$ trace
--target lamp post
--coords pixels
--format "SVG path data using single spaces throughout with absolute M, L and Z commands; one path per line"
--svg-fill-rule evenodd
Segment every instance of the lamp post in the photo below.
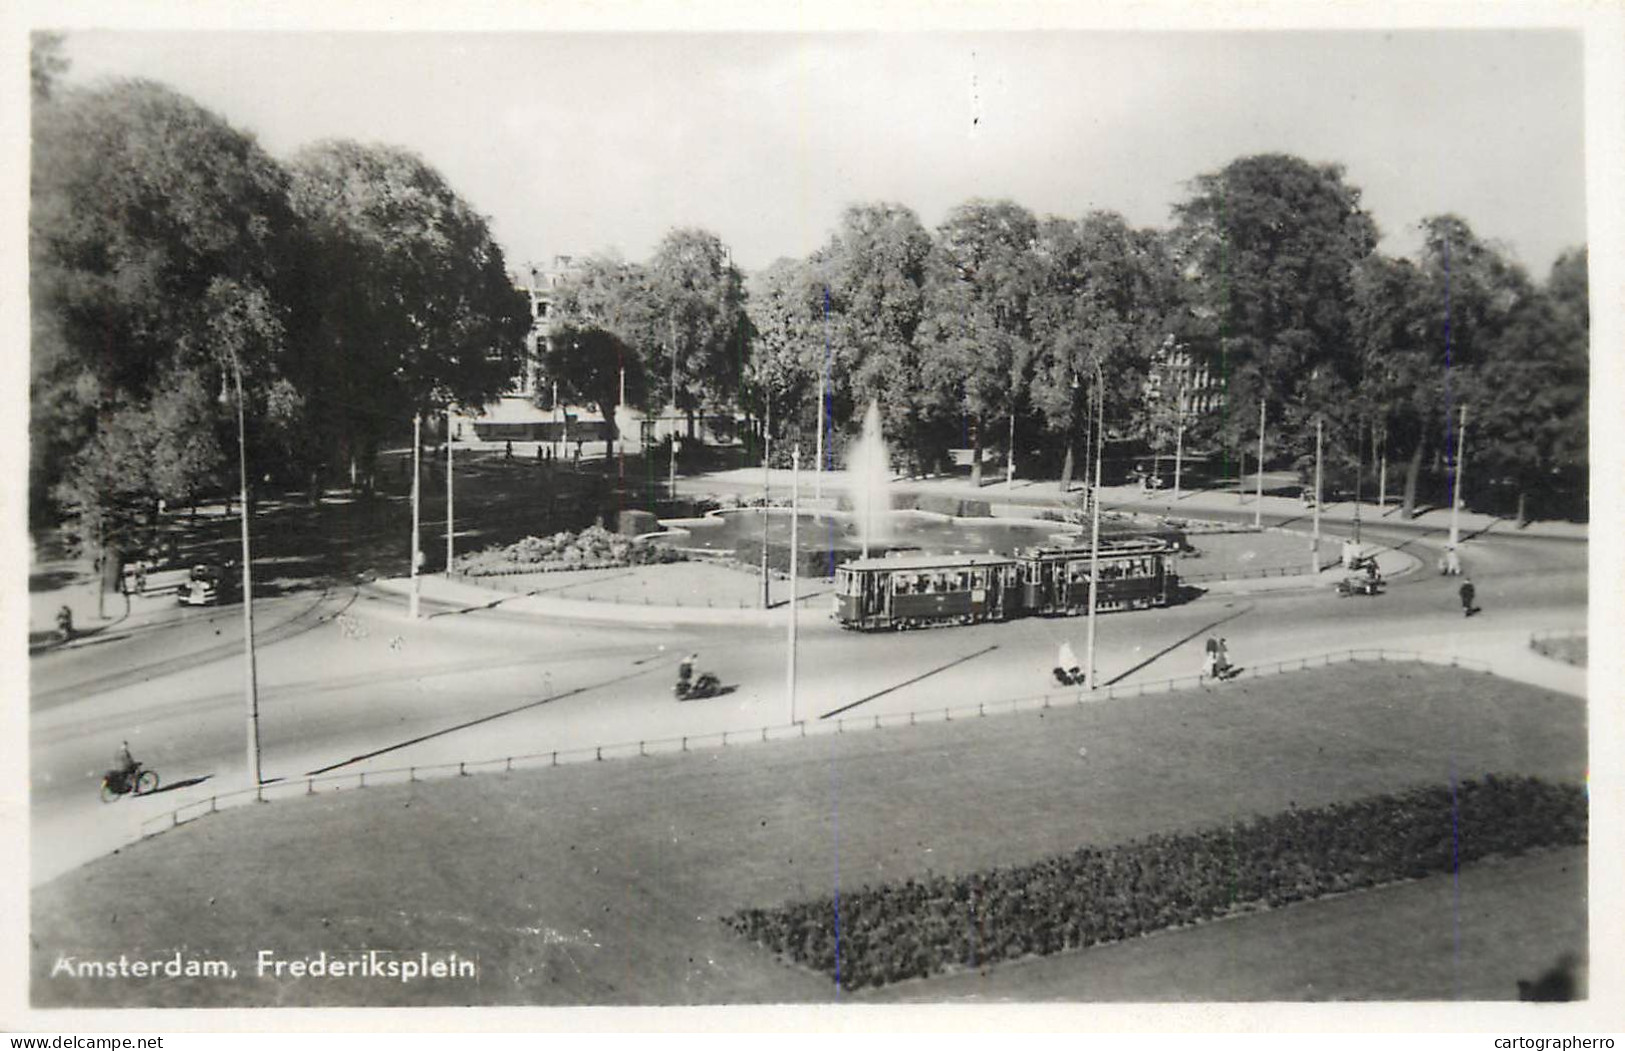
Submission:
M 1173 492 L 1170 504 L 1176 504 L 1180 498 L 1182 467 L 1182 456 L 1186 389 L 1182 383 L 1176 401 L 1176 445 Z
M 240 363 L 234 350 L 230 354 L 236 394 L 236 408 L 239 454 L 243 603 L 245 652 L 245 682 L 247 729 L 247 750 L 248 770 L 253 786 L 257 788 L 263 783 L 261 765 L 261 750 L 259 737 L 256 656 L 254 644 L 250 536 L 249 516 L 250 512 L 246 466 L 246 434 L 243 387 Z
M 1096 391 L 1097 402 L 1095 476 L 1092 496 L 1091 553 L 1088 620 L 1087 628 L 1086 689 L 1093 691 L 1096 687 L 1096 627 L 1099 569 L 1099 536 L 1103 449 L 1104 411 L 1104 386 L 1103 371 L 1098 360 L 1093 362 L 1097 374 Z
M 763 430 L 763 458 L 764 482 L 762 516 L 763 521 L 761 563 L 762 591 L 762 609 L 770 609 L 769 523 L 770 484 L 771 396 L 769 392 L 766 402 Z
M 415 412 L 413 422 L 413 438 L 412 461 L 413 474 L 411 494 L 412 516 L 410 571 L 409 618 L 415 620 L 420 617 L 420 589 L 421 585 L 419 568 L 421 544 L 420 533 L 420 506 L 421 484 L 420 456 L 421 412 Z
M 1459 430 L 1456 444 L 1453 468 L 1453 484 L 1449 547 L 1452 551 L 1457 547 L 1459 540 L 1459 513 L 1461 505 L 1461 483 L 1463 462 L 1467 408 L 1463 404 L 1459 411 Z
M 1361 541 L 1361 500 L 1363 496 L 1363 457 L 1365 449 L 1364 442 L 1364 427 L 1357 424 L 1357 452 L 1356 489 L 1353 522 L 1353 541 L 1357 547 Z
M 1323 421 L 1317 417 L 1316 426 L 1316 453 L 1313 510 L 1312 554 L 1311 561 L 1312 571 L 1316 573 L 1320 571 L 1319 549 L 1321 536 L 1320 525 L 1320 518 L 1322 498 L 1322 453 Z
M 798 537 L 797 527 L 799 504 L 799 445 L 795 445 L 792 454 L 792 465 L 791 538 L 790 543 L 788 644 L 786 681 L 791 726 L 796 724 L 796 684 L 797 614 Z
M 1255 508 L 1254 525 L 1255 529 L 1261 529 L 1261 519 L 1263 488 L 1263 477 L 1267 401 L 1261 396 L 1259 406 L 1259 423 L 1258 456 L 1255 501 Z
M 445 572 L 448 579 L 452 576 L 454 560 L 454 506 L 452 431 L 452 409 L 449 401 L 445 413 L 446 488 L 446 563 Z
M 1014 477 L 1014 461 L 1015 427 L 1016 422 L 1014 408 L 1012 408 L 1010 420 L 1010 433 L 1007 451 L 1007 479 L 1006 486 L 1007 490 L 1013 489 Z
M 1375 440 L 1378 448 L 1379 464 L 1379 513 L 1381 517 L 1386 517 L 1387 512 L 1386 501 L 1386 475 L 1387 471 L 1386 446 L 1386 422 L 1376 431 Z

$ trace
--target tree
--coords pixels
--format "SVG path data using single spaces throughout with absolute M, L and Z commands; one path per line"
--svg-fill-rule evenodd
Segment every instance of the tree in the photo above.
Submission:
M 1315 418 L 1345 405 L 1356 369 L 1350 320 L 1355 266 L 1374 251 L 1378 230 L 1360 204 L 1360 191 L 1344 182 L 1340 165 L 1313 165 L 1295 157 L 1273 154 L 1240 158 L 1219 171 L 1198 176 L 1190 198 L 1176 207 L 1175 249 L 1187 281 L 1193 322 L 1187 344 L 1208 359 L 1226 387 L 1226 410 L 1215 435 L 1226 447 L 1236 451 L 1253 438 L 1258 397 L 1286 410 L 1276 415 L 1284 443 L 1296 453 L 1312 448 Z
M 662 346 L 665 369 L 655 368 L 656 354 L 648 354 L 651 386 L 660 398 L 688 416 L 690 438 L 694 437 L 695 416 L 709 405 L 731 405 L 739 391 L 747 360 L 748 319 L 745 312 L 743 279 L 718 237 L 707 231 L 687 227 L 671 231 L 663 238 L 647 268 L 647 288 L 653 313 L 666 320 Z
M 880 202 L 848 206 L 830 242 L 818 254 L 827 294 L 827 350 L 822 346 L 816 367 L 828 369 L 833 418 L 857 422 L 871 399 L 880 405 L 883 430 L 916 461 L 929 455 L 916 336 L 925 312 L 925 284 L 933 240 L 913 211 L 899 204 Z
M 1479 476 L 1510 481 L 1517 493 L 1517 519 L 1521 525 L 1528 518 L 1528 497 L 1583 500 L 1586 487 L 1587 401 L 1589 375 L 1585 256 L 1583 249 L 1559 258 L 1545 287 L 1521 297 L 1497 332 L 1490 336 L 1477 387 L 1481 393 L 1474 406 L 1472 456 L 1480 464 Z
M 1039 277 L 1030 312 L 1037 355 L 1031 387 L 1031 401 L 1052 434 L 1063 436 L 1067 450 L 1062 479 L 1069 483 L 1079 424 L 1089 413 L 1084 393 L 1097 381 L 1096 364 L 1106 382 L 1106 416 L 1124 430 L 1146 430 L 1146 421 L 1138 418 L 1144 403 L 1141 396 L 1153 358 L 1180 323 L 1175 272 L 1161 236 L 1154 231 L 1135 231 L 1115 213 L 1094 212 L 1079 221 L 1051 218 L 1041 224 L 1035 250 Z
M 774 435 L 798 433 L 806 411 L 797 414 L 795 408 L 805 406 L 815 397 L 817 373 L 822 364 L 824 349 L 823 301 L 826 285 L 816 262 L 781 258 L 751 278 L 745 305 L 751 326 L 750 361 L 747 383 L 765 419 L 772 421 Z
M 416 155 L 400 148 L 331 141 L 302 150 L 294 161 L 291 200 L 306 224 L 309 283 L 303 290 L 310 325 L 295 380 L 307 398 L 306 413 L 328 454 L 371 465 L 382 437 L 395 433 L 416 415 L 450 405 L 483 406 L 507 388 L 520 367 L 530 320 L 526 297 L 514 288 L 486 221 L 448 185 L 441 175 Z
M 283 371 L 288 289 L 297 223 L 286 203 L 286 174 L 250 137 L 166 86 L 137 80 L 114 82 L 94 90 L 52 90 L 36 100 L 30 219 L 31 377 L 33 452 L 30 504 L 41 520 L 60 509 L 78 518 L 81 541 L 117 534 L 131 524 L 132 507 L 163 496 L 186 497 L 217 479 L 228 415 L 212 396 L 231 367 L 226 345 L 236 351 L 250 397 L 247 415 L 257 423 L 267 419 L 267 398 Z M 255 448 L 260 465 L 282 458 L 281 450 Z M 121 450 L 131 442 L 142 454 L 134 459 Z
M 929 264 L 924 317 L 919 332 L 922 388 L 929 403 L 922 408 L 942 419 L 960 415 L 962 439 L 972 445 L 972 483 L 980 485 L 986 424 L 992 419 L 1011 416 L 1020 410 L 1035 362 L 1028 305 L 1037 280 L 1032 250 L 1037 238 L 1037 223 L 1031 213 L 1013 202 L 974 200 L 954 208 L 938 230 Z
M 565 321 L 555 325 L 546 340 L 542 362 L 547 374 L 557 382 L 560 396 L 574 403 L 592 406 L 603 418 L 605 426 L 606 458 L 612 456 L 617 433 L 615 415 L 624 383 L 629 401 L 637 401 L 644 385 L 640 358 L 614 331 L 595 325 Z

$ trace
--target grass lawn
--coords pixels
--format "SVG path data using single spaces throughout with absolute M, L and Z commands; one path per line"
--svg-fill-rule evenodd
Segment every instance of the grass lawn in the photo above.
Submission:
M 35 1006 L 739 1003 L 833 1000 L 834 985 L 737 938 L 718 919 L 729 912 L 927 872 L 952 873 L 1031 860 L 1066 850 L 1378 793 L 1502 771 L 1578 783 L 1586 770 L 1584 701 L 1484 676 L 1422 665 L 1348 665 L 1217 688 L 1046 711 L 697 753 L 390 787 L 227 812 L 142 843 L 36 890 L 31 906 Z M 991 972 L 1008 985 L 991 994 L 955 975 L 914 986 L 913 997 L 1028 996 L 1021 974 L 1074 967 L 1224 931 L 1260 970 L 1253 988 L 1289 997 L 1456 996 L 1461 982 L 1439 954 L 1456 951 L 1408 909 L 1385 906 L 1403 887 L 1249 917 L 1046 961 L 1019 962 Z M 478 956 L 478 982 L 254 978 L 251 964 L 261 948 L 289 957 L 369 949 Z M 235 962 L 238 980 L 88 980 L 49 976 L 59 957 L 171 956 L 177 949 Z M 1474 937 L 1512 939 L 1537 907 L 1584 921 L 1584 904 L 1561 879 L 1509 877 L 1527 908 L 1489 909 L 1464 872 L 1460 906 L 1483 916 Z M 1158 964 L 1103 997 L 1237 997 L 1233 974 L 1193 966 L 1159 981 Z M 1391 985 L 1378 988 L 1339 967 L 1337 938 L 1317 933 L 1317 917 L 1358 898 L 1366 911 L 1347 924 L 1365 958 L 1385 960 Z M 1472 988 L 1505 988 L 1547 965 L 1518 950 Z M 1031 996 L 1091 998 L 1091 990 L 1035 978 Z M 1423 915 L 1444 908 L 1422 883 Z

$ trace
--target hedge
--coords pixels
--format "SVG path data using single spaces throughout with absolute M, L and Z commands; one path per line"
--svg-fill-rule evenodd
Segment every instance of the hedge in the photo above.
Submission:
M 1530 778 L 1492 776 L 1454 786 L 1428 787 L 1312 809 L 1299 809 L 1206 831 L 1153 836 L 1108 848 L 1089 847 L 1026 865 L 955 876 L 927 876 L 771 908 L 746 908 L 723 919 L 734 930 L 795 962 L 832 976 L 842 988 L 855 989 L 1034 955 L 1044 955 L 1131 938 L 1151 932 L 1387 883 L 1449 872 L 1476 859 L 1586 842 L 1587 800 L 1581 788 Z

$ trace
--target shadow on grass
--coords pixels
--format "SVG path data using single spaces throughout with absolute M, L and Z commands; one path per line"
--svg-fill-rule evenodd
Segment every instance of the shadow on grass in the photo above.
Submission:
M 33 593 L 57 590 L 83 579 L 81 572 L 73 569 L 54 569 L 37 572 L 31 572 L 29 576 L 29 591 Z

